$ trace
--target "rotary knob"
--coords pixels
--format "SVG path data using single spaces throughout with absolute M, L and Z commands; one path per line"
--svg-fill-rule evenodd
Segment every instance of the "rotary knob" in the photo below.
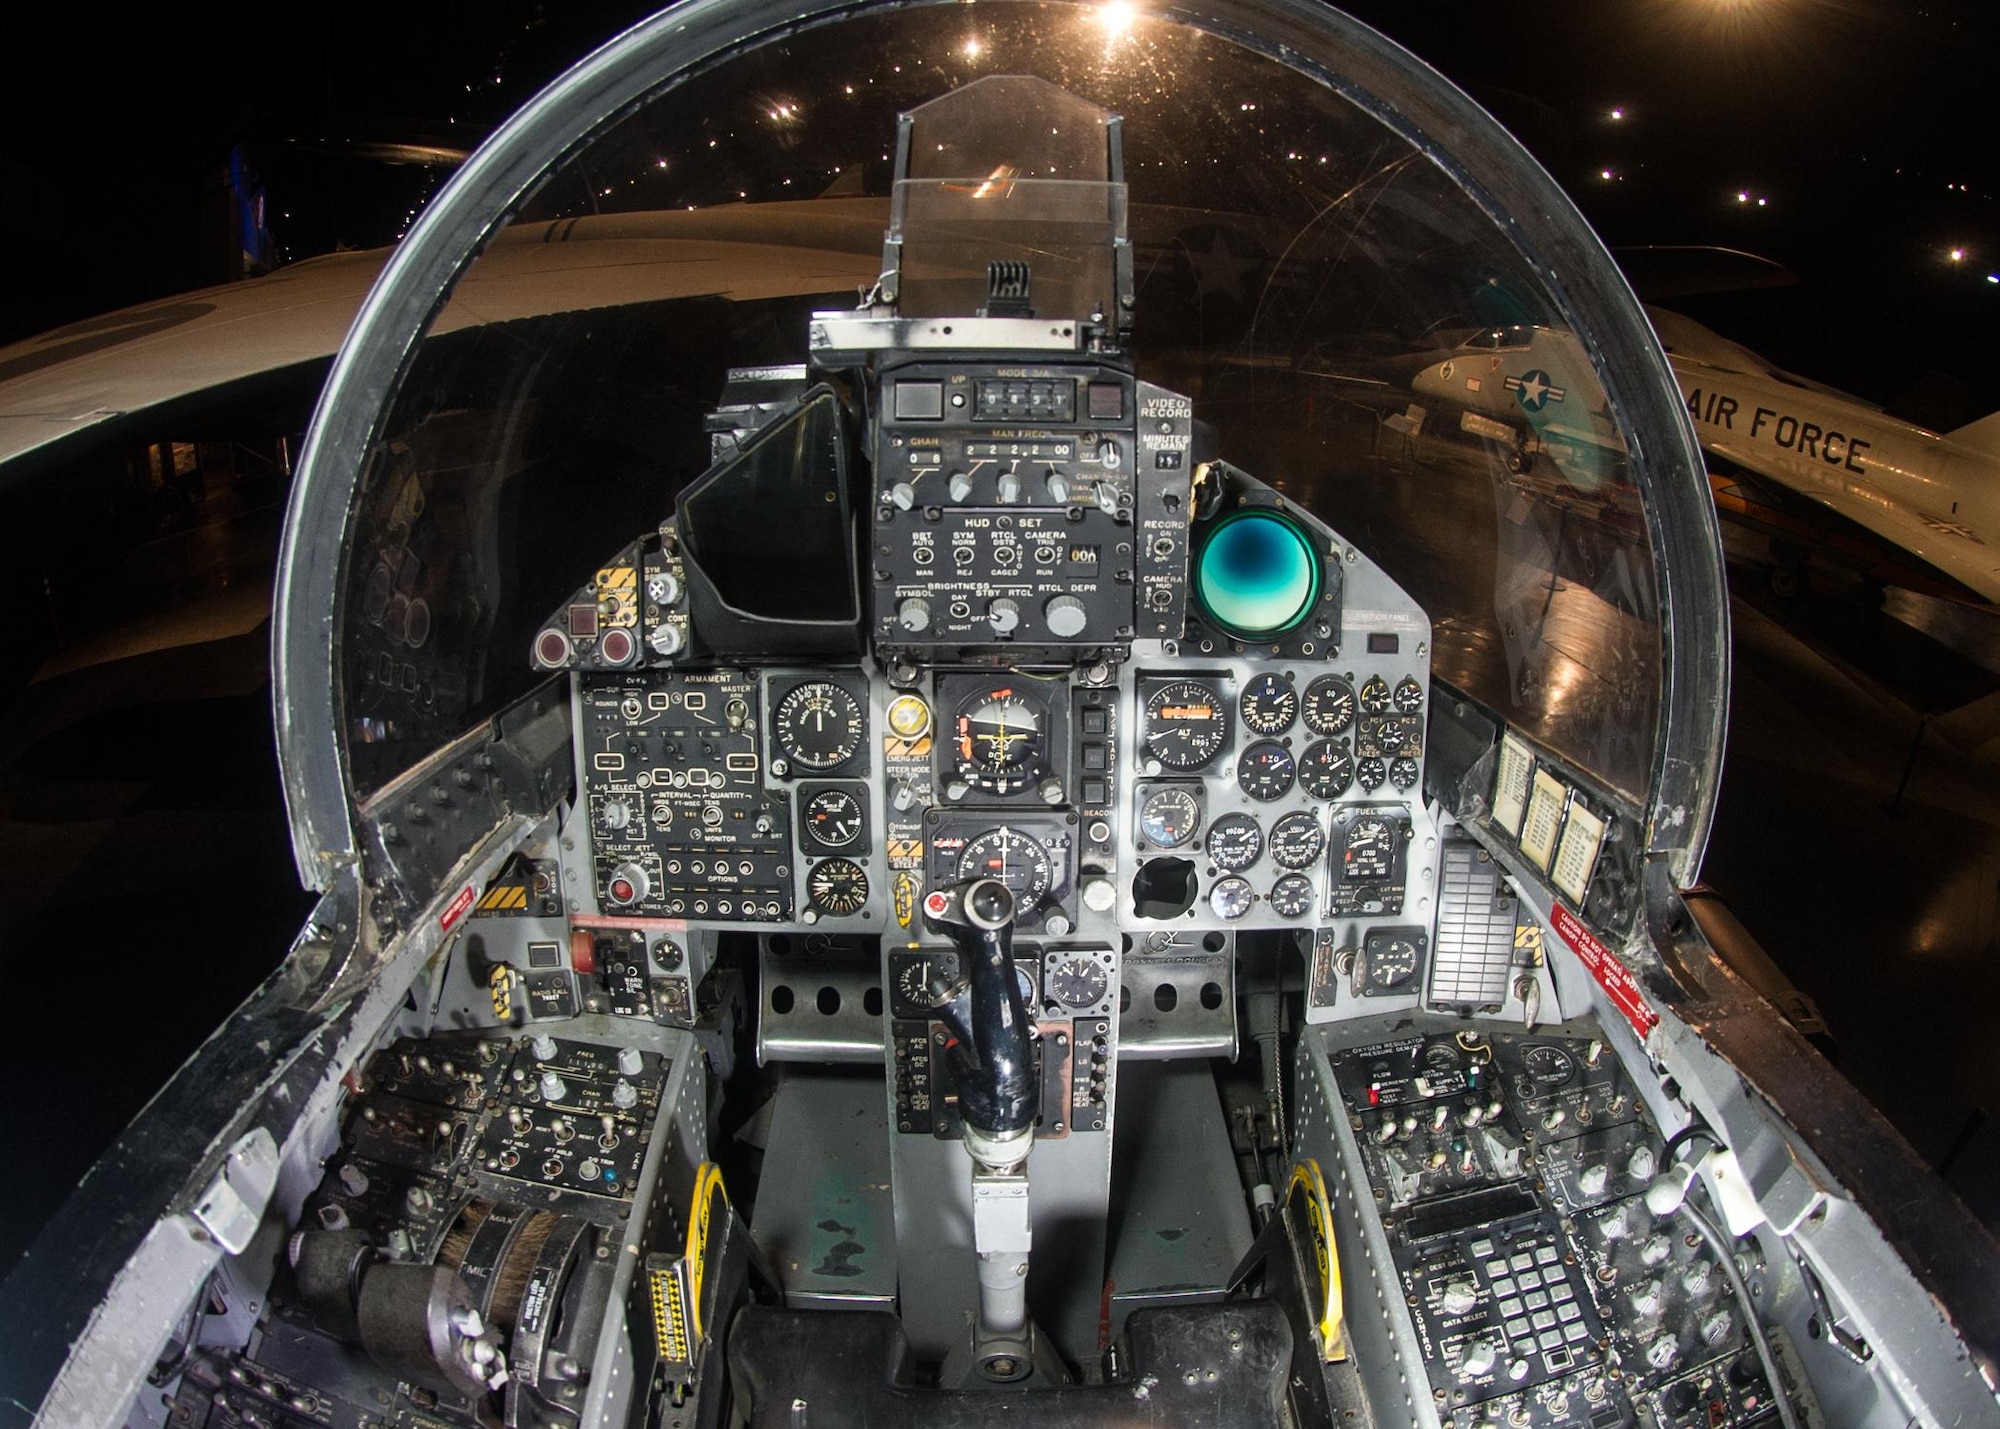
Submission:
M 992 601 L 988 608 L 988 621 L 995 633 L 1003 635 L 1010 634 L 1018 627 L 1020 620 L 1019 606 L 1013 599 L 1002 597 Z
M 539 1080 L 539 1090 L 544 1102 L 560 1102 L 567 1094 L 567 1085 L 563 1078 L 553 1070 L 545 1070 Z
M 655 654 L 663 658 L 669 658 L 679 653 L 686 641 L 680 627 L 672 622 L 663 622 L 654 626 L 648 636 L 647 644 Z
M 1484 1376 L 1493 1370 L 1497 1361 L 1497 1351 L 1492 1341 L 1482 1337 L 1468 1343 L 1459 1366 L 1459 1373 L 1462 1378 L 1472 1379 Z
M 1440 1307 L 1445 1314 L 1456 1317 L 1465 1315 L 1478 1304 L 1479 1298 L 1476 1286 L 1467 1281 L 1460 1280 L 1448 1283 L 1441 1292 Z
M 633 815 L 632 807 L 627 800 L 614 798 L 605 802 L 601 811 L 601 822 L 608 831 L 617 832 L 625 830 L 631 823 Z
M 1116 886 L 1108 879 L 1094 878 L 1085 881 L 1082 888 L 1082 896 L 1085 907 L 1094 913 L 1102 914 L 1114 911 L 1117 901 Z
M 1071 482 L 1067 475 L 1058 469 L 1051 468 L 1046 477 L 1046 487 L 1050 500 L 1057 505 L 1068 505 L 1072 493 Z
M 611 1100 L 616 1107 L 628 1110 L 637 1104 L 638 1096 L 636 1088 L 627 1080 L 621 1077 L 613 1086 Z
M 626 862 L 614 867 L 607 880 L 606 891 L 608 900 L 616 906 L 625 907 L 642 902 L 650 892 L 650 881 L 646 870 L 635 862 Z
M 896 482 L 891 488 L 889 494 L 890 501 L 898 509 L 908 511 L 915 506 L 915 488 L 911 482 Z
M 1051 634 L 1062 639 L 1073 638 L 1082 633 L 1087 623 L 1087 611 L 1083 602 L 1075 596 L 1065 594 L 1055 596 L 1048 600 L 1044 608 L 1044 618 Z
M 922 598 L 912 597 L 901 602 L 898 613 L 898 623 L 905 632 L 913 634 L 922 633 L 930 627 L 930 612 L 928 602 Z
M 973 486 L 970 476 L 963 472 L 954 471 L 948 479 L 947 488 L 952 501 L 963 502 L 970 496 Z
M 999 476 L 996 485 L 996 498 L 1000 504 L 1013 504 L 1019 501 L 1022 491 L 1022 483 L 1018 475 L 1010 471 Z
M 544 1062 L 553 1060 L 558 1055 L 558 1045 L 553 1037 L 545 1033 L 538 1033 L 531 1038 L 531 1050 L 536 1060 Z
M 628 1046 L 620 1049 L 617 1059 L 617 1065 L 620 1072 L 628 1077 L 636 1075 L 643 1069 L 644 1064 L 641 1052 L 635 1047 Z

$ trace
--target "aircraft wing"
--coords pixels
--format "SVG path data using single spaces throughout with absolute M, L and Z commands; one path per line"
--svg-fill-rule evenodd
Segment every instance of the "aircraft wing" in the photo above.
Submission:
M 0 464 L 115 418 L 254 376 L 333 356 L 391 250 L 380 249 L 311 259 L 256 279 L 144 304 L 0 348 Z M 745 300 L 866 288 L 877 276 L 887 201 L 867 198 L 737 206 L 699 211 L 600 216 L 511 226 L 480 258 L 437 323 L 437 331 L 560 312 L 710 294 Z

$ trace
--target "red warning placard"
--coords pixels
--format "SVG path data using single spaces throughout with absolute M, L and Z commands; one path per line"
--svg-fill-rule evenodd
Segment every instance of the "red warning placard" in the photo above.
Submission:
M 1658 1016 L 1645 1001 L 1641 990 L 1629 971 L 1566 907 L 1559 903 L 1554 907 L 1551 921 L 1556 932 L 1573 950 L 1642 1038 L 1659 1022 Z

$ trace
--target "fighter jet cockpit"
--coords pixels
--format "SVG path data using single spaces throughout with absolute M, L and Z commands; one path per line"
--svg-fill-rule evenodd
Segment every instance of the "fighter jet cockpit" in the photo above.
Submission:
M 696 0 L 646 22 L 559 80 L 474 157 L 405 238 L 334 367 L 291 500 L 276 635 L 279 737 L 300 873 L 324 901 L 275 976 L 184 1072 L 177 1127 L 50 1301 L 40 1422 L 210 1429 L 1057 1423 L 1669 1427 L 1996 1423 L 1993 1281 L 1965 1214 L 1784 1020 L 1728 969 L 1691 901 L 1723 754 L 1728 621 L 1715 519 L 1686 411 L 1639 308 L 1569 203 L 1494 122 L 1409 54 L 1318 5 L 845 5 Z M 1548 370 L 1504 369 L 1476 334 L 1530 334 Z

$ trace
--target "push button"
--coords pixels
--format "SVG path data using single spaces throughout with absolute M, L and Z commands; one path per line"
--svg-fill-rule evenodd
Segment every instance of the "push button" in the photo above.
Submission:
M 898 420 L 940 420 L 943 413 L 942 383 L 937 381 L 902 381 L 895 384 L 894 415 Z

